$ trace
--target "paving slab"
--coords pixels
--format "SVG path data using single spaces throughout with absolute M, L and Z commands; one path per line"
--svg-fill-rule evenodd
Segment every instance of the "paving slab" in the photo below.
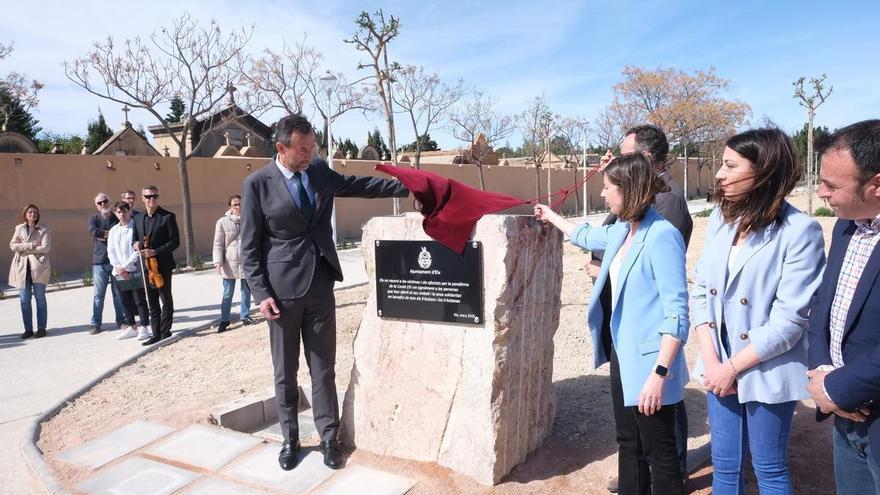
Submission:
M 299 439 L 302 444 L 310 445 L 319 443 L 320 438 L 314 424 L 314 420 L 310 412 L 307 412 L 298 414 L 299 435 Z M 258 437 L 273 441 L 284 442 L 283 434 L 281 428 L 280 423 L 276 421 L 268 426 L 254 433 Z
M 377 495 L 403 495 L 415 485 L 415 480 L 401 477 L 389 473 L 360 466 L 351 466 L 345 468 L 316 491 L 314 495 L 360 495 L 364 494 Z
M 110 467 L 78 484 L 76 488 L 85 493 L 92 495 L 165 495 L 170 494 L 199 478 L 198 474 L 187 470 L 138 457 L 132 457 L 119 464 Z
M 292 471 L 283 471 L 278 464 L 278 453 L 281 449 L 279 444 L 268 445 L 243 459 L 224 468 L 221 473 L 225 476 L 249 483 L 253 483 L 285 494 L 296 495 L 305 493 L 317 486 L 336 473 L 323 464 L 323 457 L 319 452 L 312 450 L 301 450 L 299 464 Z
M 148 449 L 146 453 L 160 458 L 210 470 L 218 469 L 248 450 L 259 444 L 261 440 L 250 435 L 214 427 L 202 425 L 192 425 L 170 437 L 166 440 Z
M 93 470 L 148 444 L 174 431 L 171 427 L 143 420 L 138 420 L 87 442 L 77 447 L 65 451 L 59 454 L 58 458 L 66 462 L 91 468 Z
M 206 478 L 188 487 L 181 493 L 184 495 L 269 495 L 269 492 L 264 491 L 248 487 L 229 481 L 216 478 Z

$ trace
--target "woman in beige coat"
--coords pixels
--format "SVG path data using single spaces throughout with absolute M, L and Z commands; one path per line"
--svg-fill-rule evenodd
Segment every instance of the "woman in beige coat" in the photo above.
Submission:
M 221 302 L 221 321 L 218 329 L 218 333 L 226 331 L 230 323 L 231 306 L 236 280 L 240 279 L 241 283 L 240 293 L 241 297 L 240 315 L 243 324 L 248 325 L 254 322 L 250 318 L 250 312 L 251 294 L 246 281 L 242 276 L 240 261 L 240 209 L 241 199 L 239 195 L 232 195 L 228 201 L 229 210 L 216 222 L 212 260 L 223 280 L 223 294 Z
M 9 274 L 9 284 L 14 287 L 20 289 L 20 303 L 23 322 L 25 330 L 20 338 L 25 339 L 32 337 L 39 338 L 46 335 L 47 317 L 47 308 L 45 292 L 51 273 L 51 269 L 48 255 L 51 245 L 51 240 L 49 226 L 39 223 L 40 215 L 38 207 L 31 204 L 22 209 L 21 218 L 25 222 L 16 226 L 9 246 L 14 254 Z M 36 302 L 37 316 L 37 332 L 33 332 L 33 314 L 31 302 L 32 295 Z

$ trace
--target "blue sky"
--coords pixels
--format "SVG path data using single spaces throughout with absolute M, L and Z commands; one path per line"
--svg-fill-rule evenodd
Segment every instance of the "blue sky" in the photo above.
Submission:
M 214 16 L 225 29 L 251 24 L 256 28 L 248 49 L 253 52 L 306 38 L 325 55 L 327 68 L 357 78 L 361 55 L 341 40 L 354 32 L 354 19 L 361 10 L 382 9 L 401 18 L 400 36 L 391 45 L 390 56 L 403 64 L 421 65 L 451 82 L 459 78 L 499 99 L 499 109 L 510 114 L 523 111 L 531 98 L 544 94 L 553 112 L 592 119 L 608 102 L 625 66 L 668 67 L 690 71 L 712 67 L 731 83 L 724 96 L 751 104 L 753 125 L 769 118 L 790 132 L 802 127 L 806 113 L 792 97 L 792 82 L 801 75 L 816 76 L 826 73 L 834 92 L 817 114 L 816 123 L 833 128 L 880 114 L 880 1 L 815 2 L 811 1 L 650 1 L 646 2 L 608 1 L 427 1 L 411 2 L 297 1 L 155 0 L 144 2 L 82 0 L 76 3 L 45 0 L 6 4 L 0 22 L 0 40 L 15 43 L 15 53 L 0 63 L 0 75 L 16 69 L 46 84 L 36 116 L 45 130 L 84 134 L 87 121 L 101 108 L 112 129 L 123 123 L 119 105 L 90 95 L 65 78 L 61 62 L 86 54 L 92 41 L 111 35 L 118 39 L 145 36 L 185 10 L 205 21 Z M 384 125 L 382 116 L 348 113 L 334 127 L 334 134 L 350 138 L 362 146 L 368 131 Z M 458 146 L 449 133 L 439 130 L 430 133 L 443 147 Z M 130 120 L 148 126 L 156 123 L 148 113 L 135 111 Z M 400 143 L 413 140 L 413 131 L 402 123 L 397 123 Z M 268 124 L 279 116 L 271 113 L 261 117 Z M 510 141 L 515 147 L 521 139 L 514 135 Z

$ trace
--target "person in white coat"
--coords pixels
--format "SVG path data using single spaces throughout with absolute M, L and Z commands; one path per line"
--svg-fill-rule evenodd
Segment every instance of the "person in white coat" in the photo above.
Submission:
M 229 208 L 225 215 L 216 221 L 212 260 L 223 281 L 223 293 L 221 301 L 221 319 L 217 332 L 222 333 L 228 329 L 230 322 L 231 306 L 236 280 L 240 280 L 240 315 L 243 326 L 254 323 L 250 318 L 251 293 L 247 282 L 243 277 L 240 261 L 240 218 L 241 196 L 233 195 L 227 200 Z

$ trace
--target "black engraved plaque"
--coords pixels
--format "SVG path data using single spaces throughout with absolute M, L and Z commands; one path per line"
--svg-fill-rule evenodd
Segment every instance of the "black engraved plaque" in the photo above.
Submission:
M 375 241 L 376 286 L 377 290 L 377 312 L 380 317 L 467 324 L 482 324 L 484 320 L 483 290 L 482 245 L 478 242 L 468 242 L 462 256 L 436 241 L 382 241 Z

